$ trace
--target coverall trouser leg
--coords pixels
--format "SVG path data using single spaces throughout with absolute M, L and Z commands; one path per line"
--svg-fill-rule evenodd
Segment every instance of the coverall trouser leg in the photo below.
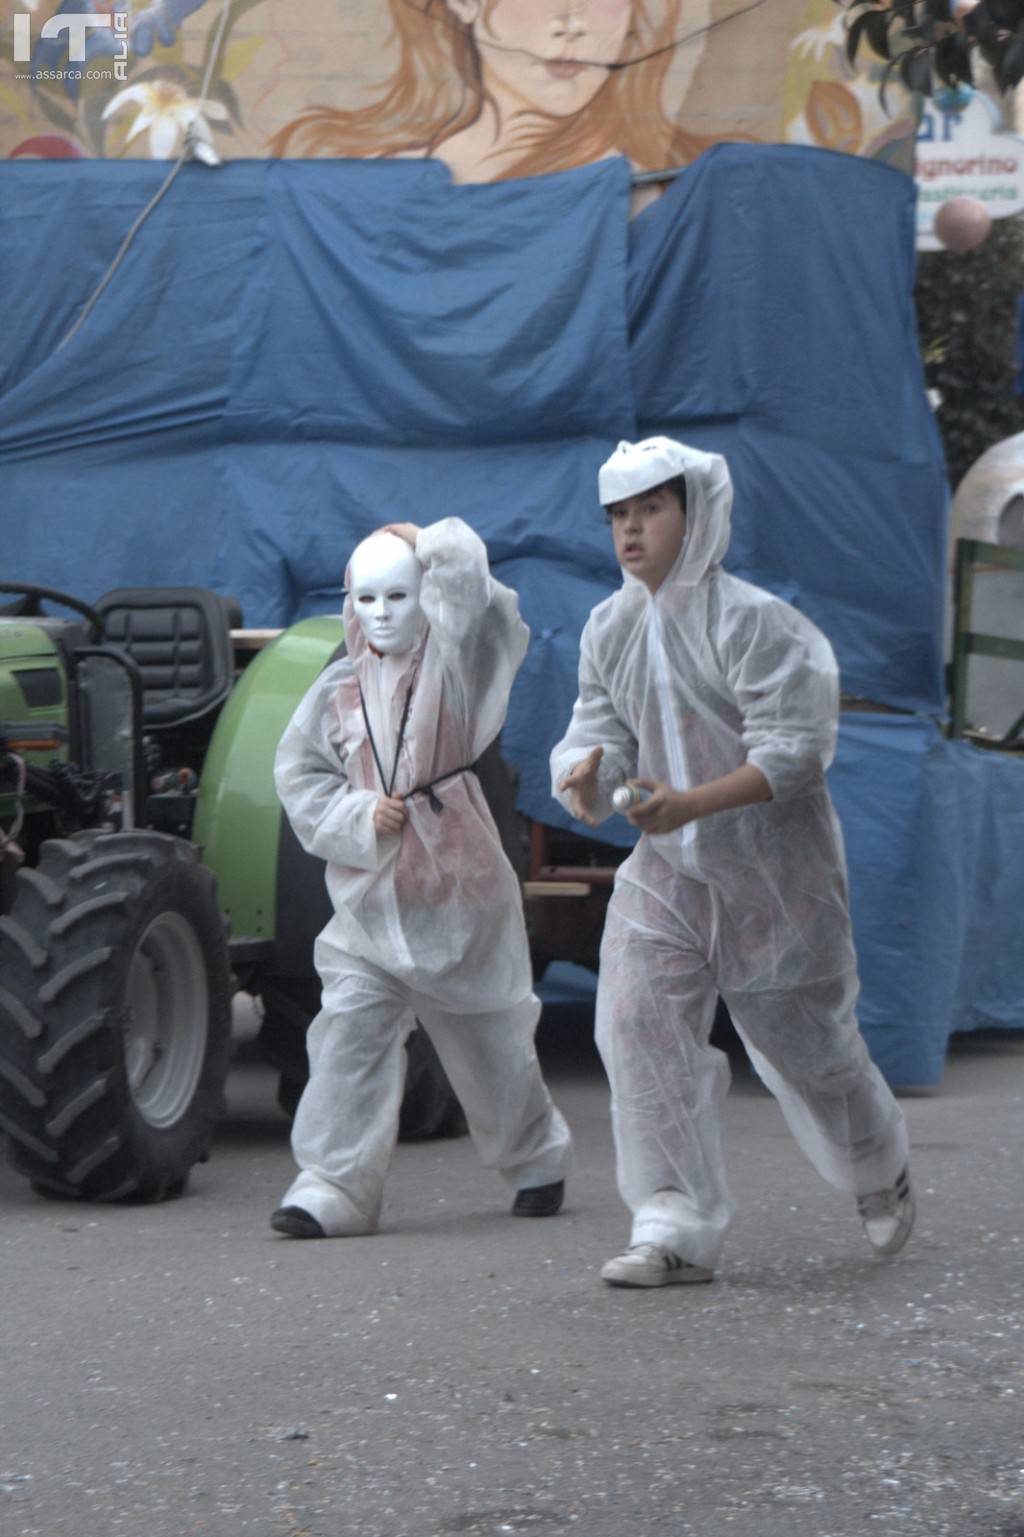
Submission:
M 672 1250 L 694 1265 L 714 1266 L 733 1210 L 728 1191 L 721 1137 L 721 1109 L 730 1081 L 729 1059 L 709 1042 L 717 1001 L 717 990 L 706 961 L 685 926 L 633 888 L 617 885 L 607 916 L 601 951 L 596 1014 L 596 1041 L 609 1080 L 618 1185 L 621 1196 L 634 1215 L 630 1243 L 654 1242 Z
M 322 1008 L 306 1032 L 310 1077 L 298 1106 L 292 1128 L 292 1151 L 301 1172 L 280 1202 L 284 1206 L 297 1205 L 315 1217 L 328 1237 L 375 1232 L 378 1223 L 385 1177 L 396 1145 L 405 1068 L 403 1044 L 416 1021 L 404 997 L 379 979 L 355 973 L 332 979 L 331 989 L 325 989 Z
M 734 1026 L 759 1077 L 778 1102 L 794 1139 L 821 1176 L 835 1187 L 858 1196 L 891 1187 L 907 1164 L 909 1151 L 904 1115 L 877 1066 L 872 1062 L 857 1023 L 855 1007 L 860 985 L 855 972 L 846 972 L 782 992 L 735 993 L 723 992 Z
M 377 1228 L 386 1174 L 396 1145 L 405 1068 L 404 1041 L 418 1017 L 430 1037 L 466 1114 L 471 1134 L 485 1165 L 498 1170 L 515 1189 L 550 1183 L 565 1176 L 571 1153 L 571 1137 L 543 1082 L 533 1040 L 541 1005 L 533 996 L 507 1010 L 456 1016 L 433 1002 L 357 962 L 349 974 L 333 970 L 320 1012 L 307 1033 L 310 1079 L 297 1110 L 292 1133 L 292 1150 L 301 1172 L 280 1203 L 308 1210 L 329 1237 L 371 1232 Z
M 539 1000 L 532 995 L 511 1009 L 473 1014 L 451 1014 L 421 996 L 416 999 L 416 1014 L 433 1044 L 466 1115 L 470 1134 L 484 1166 L 497 1170 L 515 1190 L 545 1185 L 565 1178 L 571 1159 L 571 1137 L 562 1113 L 553 1105 L 539 1066 L 533 1039 L 542 1009 Z
M 697 882 L 679 881 L 673 888 L 695 888 L 689 913 L 627 883 L 618 884 L 609 911 L 602 951 L 597 1016 L 597 1041 L 609 1077 L 620 1192 L 633 1213 L 632 1243 L 655 1242 L 674 1250 L 691 1263 L 712 1268 L 718 1259 L 731 1213 L 721 1141 L 721 1110 L 730 1077 L 726 1058 L 708 1043 L 718 994 L 710 900 Z M 821 1174 L 837 1187 L 860 1195 L 892 1184 L 908 1159 L 903 1114 L 870 1057 L 855 1022 L 856 975 L 849 972 L 774 992 L 721 989 L 756 1071 L 776 1098 L 798 1144 Z

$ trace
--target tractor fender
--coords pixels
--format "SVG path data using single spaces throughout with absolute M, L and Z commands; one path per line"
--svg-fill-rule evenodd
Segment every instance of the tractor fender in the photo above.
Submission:
M 312 942 L 331 914 L 323 863 L 302 851 L 284 815 L 274 787 L 273 766 L 278 743 L 299 702 L 323 669 L 343 648 L 343 627 L 339 617 L 320 616 L 302 621 L 274 638 L 243 670 L 220 716 L 204 764 L 199 788 L 193 835 L 205 863 L 216 875 L 222 907 L 231 925 L 233 946 L 261 940 L 262 968 L 278 973 L 313 976 Z

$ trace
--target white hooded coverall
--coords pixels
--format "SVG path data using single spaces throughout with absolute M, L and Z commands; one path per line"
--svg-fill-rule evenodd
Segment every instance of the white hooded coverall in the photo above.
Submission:
M 418 598 L 425 622 L 417 645 L 400 655 L 373 654 L 347 596 L 344 613 L 348 655 L 324 671 L 303 699 L 280 743 L 274 765 L 277 791 L 302 846 L 327 862 L 326 882 L 336 911 L 314 947 L 323 1001 L 307 1037 L 311 1076 L 295 1116 L 291 1146 L 301 1171 L 281 1202 L 310 1212 L 329 1236 L 375 1230 L 397 1131 L 404 1071 L 404 1040 L 418 1019 L 429 1035 L 463 1108 L 478 1152 L 517 1189 L 552 1183 L 564 1177 L 571 1153 L 568 1128 L 545 1088 L 532 1042 L 541 1007 L 535 995 L 519 887 L 474 773 L 452 771 L 472 763 L 498 734 L 529 636 L 513 592 L 490 576 L 484 544 L 464 522 L 452 517 L 419 532 L 415 553 L 424 569 Z M 440 779 L 431 792 L 405 799 L 407 819 L 399 835 L 379 835 L 372 820 L 382 787 L 360 702 L 360 684 L 378 753 L 390 773 L 401 736 L 393 793 L 398 797 Z M 399 725 L 409 699 L 404 735 Z
M 859 1195 L 892 1186 L 908 1160 L 903 1114 L 867 1052 L 854 1012 L 858 989 L 841 834 L 824 780 L 837 732 L 838 686 L 835 658 L 825 637 L 793 607 L 719 568 L 728 543 L 732 485 L 723 457 L 686 448 L 687 530 L 677 562 L 654 595 L 627 572 L 622 588 L 594 609 L 581 637 L 579 693 L 568 731 L 550 757 L 555 795 L 569 809 L 569 794 L 556 786 L 596 745 L 604 748 L 593 815 L 600 821 L 612 813 L 611 792 L 627 778 L 642 777 L 684 789 L 722 777 L 747 762 L 758 766 L 771 786 L 771 801 L 713 814 L 662 836 L 644 835 L 617 873 L 601 949 L 596 1031 L 610 1086 L 620 1192 L 633 1213 L 632 1243 L 659 1243 L 694 1265 L 714 1267 L 732 1214 L 720 1137 L 721 1104 L 730 1082 L 727 1058 L 708 1043 L 719 993 L 757 1072 L 776 1098 L 799 1145 L 826 1181 Z

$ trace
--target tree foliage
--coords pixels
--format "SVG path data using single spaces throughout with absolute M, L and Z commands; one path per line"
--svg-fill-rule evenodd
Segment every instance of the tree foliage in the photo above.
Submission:
M 960 255 L 946 252 L 920 253 L 916 297 L 920 341 L 928 385 L 942 394 L 937 417 L 946 452 L 950 483 L 954 488 L 982 452 L 1009 435 L 1024 431 L 1024 397 L 1014 393 L 1014 380 L 1019 368 L 1017 356 L 1017 305 L 1024 286 L 1024 214 L 995 221 L 986 242 L 974 250 Z
M 1006 93 L 1024 80 L 1024 0 L 962 0 L 954 17 L 948 0 L 846 0 L 836 0 L 849 14 L 847 54 L 852 65 L 863 42 L 887 64 L 880 87 L 883 98 L 888 81 L 895 75 L 913 92 L 931 96 L 937 85 L 949 87 L 974 83 L 974 58 L 979 54 L 990 67 L 999 90 Z
M 928 382 L 943 398 L 937 414 L 946 452 L 950 481 L 954 487 L 982 452 L 1005 437 L 1024 430 L 1024 398 L 1014 393 L 1014 380 L 1020 366 L 1017 357 L 1017 306 L 1024 287 L 1024 215 L 995 221 L 986 242 L 969 253 L 921 253 L 916 294 L 920 338 Z M 886 63 L 879 88 L 883 105 L 888 84 L 895 77 L 911 90 L 925 96 L 974 85 L 979 59 L 987 65 L 998 91 L 1009 92 L 1024 80 L 1024 0 L 836 0 L 848 16 L 846 54 L 853 65 L 862 46 Z

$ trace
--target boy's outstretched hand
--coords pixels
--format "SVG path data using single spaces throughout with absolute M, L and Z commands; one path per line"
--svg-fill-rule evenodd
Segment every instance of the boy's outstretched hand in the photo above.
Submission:
M 627 813 L 627 820 L 642 831 L 652 835 L 665 834 L 682 827 L 696 815 L 689 791 L 675 790 L 669 784 L 645 779 L 632 779 L 629 784 L 651 791 L 650 797 Z
M 592 814 L 598 791 L 598 769 L 603 756 L 603 747 L 597 746 L 567 774 L 559 784 L 558 789 L 570 793 L 570 810 L 573 816 L 591 826 L 600 825 Z
M 401 797 L 380 797 L 377 802 L 373 812 L 373 824 L 376 832 L 380 835 L 393 835 L 400 834 L 407 818 L 407 812 Z

